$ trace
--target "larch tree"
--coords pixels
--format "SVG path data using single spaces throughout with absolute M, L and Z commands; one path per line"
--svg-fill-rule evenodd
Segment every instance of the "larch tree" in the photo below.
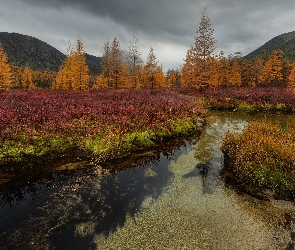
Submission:
M 216 42 L 214 38 L 213 39 L 213 34 L 214 30 L 212 26 L 206 10 L 205 10 L 202 15 L 201 21 L 198 30 L 195 32 L 199 35 L 195 38 L 195 46 L 196 56 L 200 58 L 202 62 L 202 75 L 201 84 L 200 82 L 201 87 L 206 87 L 211 84 L 207 81 L 209 80 L 209 75 L 213 73 L 214 72 L 210 72 L 212 68 L 213 67 L 215 67 L 209 63 L 213 61 L 210 58 L 212 57 L 215 51 L 215 46 Z
M 103 74 L 99 74 L 101 75 L 97 76 L 94 84 L 92 87 L 93 89 L 97 89 L 108 88 L 108 80 Z
M 185 61 L 181 70 L 181 85 L 184 87 L 191 87 L 198 88 L 200 87 L 200 83 L 202 79 L 202 63 L 201 59 L 196 56 L 196 51 L 194 47 L 190 45 L 190 47 L 187 51 L 186 57 L 184 61 Z
M 170 88 L 171 87 L 176 87 L 179 79 L 177 78 L 179 78 L 179 74 L 178 69 L 174 70 L 175 69 L 168 69 L 166 73 L 166 86 Z
M 141 54 L 137 45 L 138 41 L 134 34 L 130 42 L 129 49 L 127 56 L 127 61 L 130 74 L 130 78 L 133 84 L 133 88 L 137 88 L 138 82 L 140 81 L 140 77 L 142 69 L 142 66 L 143 62 L 140 56 Z
M 111 47 L 109 41 L 106 41 L 104 44 L 101 65 L 102 72 L 100 73 L 102 74 L 104 79 L 107 79 L 107 87 L 111 86 L 110 85 L 110 65 Z
M 230 64 L 228 60 L 224 55 L 223 51 L 219 54 L 218 59 L 217 65 L 218 77 L 218 86 L 226 86 L 228 85 L 228 81 L 230 70 Z
M 57 74 L 55 81 L 53 82 L 52 87 L 53 89 L 68 90 L 72 90 L 72 78 L 73 60 L 73 50 L 70 45 L 68 48 L 68 54 L 67 56 L 62 63 L 62 64 Z
M 282 61 L 283 55 L 283 51 L 281 50 L 273 50 L 269 58 L 265 64 L 259 78 L 260 83 L 263 84 L 270 84 L 268 83 L 276 84 L 281 81 L 283 80 L 283 73 L 282 75 L 283 65 Z
M 32 79 L 33 79 L 32 75 L 32 71 L 30 67 L 28 66 L 26 66 L 23 71 L 21 79 L 21 85 L 23 89 L 31 89 L 35 87 Z
M 110 83 L 111 87 L 118 88 L 119 86 L 120 74 L 121 74 L 123 62 L 122 57 L 122 52 L 120 49 L 120 45 L 118 39 L 115 37 L 112 43 L 110 55 L 109 64 L 109 69 Z
M 154 88 L 156 84 L 156 80 L 155 78 L 157 66 L 157 59 L 155 54 L 153 48 L 150 48 L 149 54 L 148 54 L 146 63 L 144 67 L 144 83 L 145 87 L 152 88 Z
M 76 48 L 76 50 L 71 54 L 73 64 L 72 65 L 71 74 L 72 72 L 71 81 L 72 89 L 75 91 L 85 91 L 88 89 L 89 79 L 90 77 L 88 73 L 88 66 L 86 62 L 85 51 L 84 52 L 83 44 L 80 38 L 80 36 L 77 41 Z
M 241 73 L 238 61 L 237 59 L 234 59 L 232 64 L 231 69 L 228 80 L 230 85 L 233 86 L 241 86 L 242 82 L 241 75 Z
M 131 79 L 132 79 L 131 76 L 127 62 L 123 62 L 122 69 L 120 73 L 119 84 L 120 82 L 120 87 L 123 88 L 133 88 L 134 86 L 134 85 Z
M 85 91 L 88 89 L 89 79 L 90 77 L 88 73 L 88 67 L 86 61 L 85 52 L 83 48 L 83 44 L 79 36 L 76 46 L 76 51 L 70 45 L 68 49 L 68 54 L 58 72 L 55 80 L 51 88 L 57 89 L 68 90 L 81 91 Z
M 12 74 L 10 66 L 8 63 L 8 61 L 6 53 L 5 53 L 3 48 L 0 43 L 0 92 L 8 92 L 12 86 Z
M 161 88 L 166 87 L 166 80 L 165 75 L 163 71 L 162 66 L 157 66 L 155 72 L 155 87 Z
M 288 89 L 294 93 L 295 95 L 295 63 L 293 63 L 291 67 L 291 69 L 290 73 L 288 77 Z

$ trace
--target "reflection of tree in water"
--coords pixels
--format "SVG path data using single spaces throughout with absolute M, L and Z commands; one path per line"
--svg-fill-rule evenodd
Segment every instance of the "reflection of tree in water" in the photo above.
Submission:
M 125 223 L 127 216 L 133 217 L 138 211 L 146 198 L 157 199 L 165 187 L 170 184 L 175 175 L 168 169 L 170 158 L 176 159 L 184 149 L 174 150 L 174 156 L 167 153 L 158 153 L 146 158 L 144 163 L 138 167 L 126 169 L 117 173 L 110 170 L 110 175 L 101 175 L 102 169 L 98 167 L 91 170 L 78 170 L 69 172 L 65 175 L 60 172 L 56 172 L 50 176 L 12 193 L 0 191 L 0 196 L 3 207 L 0 211 L 4 216 L 0 221 L 0 237 L 5 247 L 26 248 L 28 244 L 34 244 L 32 248 L 49 248 L 56 245 L 58 249 L 71 249 L 96 248 L 92 245 L 94 235 L 101 234 L 107 236 Z M 13 203 L 12 207 L 8 207 L 10 203 L 17 200 L 19 204 Z
M 203 194 L 212 194 L 216 186 L 220 184 L 219 174 L 222 166 L 222 154 L 220 148 L 223 138 L 227 131 L 240 131 L 247 123 L 244 119 L 244 117 L 239 114 L 232 113 L 229 117 L 228 112 L 224 117 L 219 112 L 217 116 L 213 113 L 208 119 L 208 124 L 196 144 L 195 151 L 194 155 L 198 163 L 195 169 L 188 173 L 182 176 L 184 178 L 197 177 L 198 175 L 201 179 L 202 183 L 202 190 Z
M 221 168 L 222 160 L 220 157 L 216 157 L 207 162 L 199 164 L 190 172 L 182 176 L 185 178 L 199 177 L 201 178 L 202 186 L 202 191 L 203 195 L 210 194 L 214 193 L 216 187 L 220 185 L 221 181 L 219 177 L 219 172 Z

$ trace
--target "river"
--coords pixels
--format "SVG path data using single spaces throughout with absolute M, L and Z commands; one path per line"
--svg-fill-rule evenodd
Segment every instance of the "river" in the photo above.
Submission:
M 220 173 L 223 162 L 220 144 L 227 130 L 241 132 L 251 119 L 271 119 L 279 121 L 283 127 L 287 125 L 287 120 L 295 118 L 270 115 L 255 116 L 225 112 L 213 112 L 208 118 L 208 122 L 202 134 L 196 139 L 188 140 L 168 153 L 155 153 L 143 152 L 139 158 L 143 160 L 129 167 L 125 162 L 115 161 L 103 166 L 93 163 L 76 161 L 72 163 L 66 162 L 54 167 L 54 171 L 41 173 L 38 177 L 29 174 L 21 176 L 10 181 L 2 181 L 0 185 L 0 249 L 219 249 L 295 249 L 295 207 L 292 202 L 272 200 L 271 201 L 261 200 L 242 193 L 225 183 Z M 111 170 L 119 167 L 120 171 Z

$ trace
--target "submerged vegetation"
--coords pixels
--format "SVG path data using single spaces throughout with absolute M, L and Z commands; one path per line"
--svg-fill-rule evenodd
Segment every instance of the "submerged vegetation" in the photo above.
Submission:
M 204 108 L 196 102 L 194 98 L 182 95 L 169 90 L 144 90 L 110 90 L 82 92 L 78 92 L 47 90 L 15 91 L 1 94 L 0 113 L 0 165 L 4 165 L 16 163 L 33 162 L 40 158 L 47 156 L 58 156 L 75 153 L 79 156 L 96 157 L 100 159 L 119 157 L 127 154 L 131 151 L 154 146 L 160 141 L 167 137 L 186 135 L 199 130 L 202 126 L 206 112 Z
M 291 199 L 295 201 L 295 124 L 285 124 L 285 126 L 281 126 L 277 123 L 265 122 L 260 122 L 254 121 L 249 124 L 242 134 L 228 133 L 225 138 L 222 145 L 222 149 L 225 161 L 225 168 L 234 174 L 234 178 L 243 189 L 255 195 L 262 194 L 270 197 Z

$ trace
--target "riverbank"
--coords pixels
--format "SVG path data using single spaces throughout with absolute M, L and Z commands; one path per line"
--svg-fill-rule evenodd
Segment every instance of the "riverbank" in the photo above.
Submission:
M 295 122 L 282 124 L 264 121 L 254 121 L 249 124 L 244 131 L 240 134 L 229 132 L 223 141 L 221 149 L 224 155 L 224 169 L 232 174 L 235 185 L 244 191 L 256 197 L 267 199 L 275 198 L 276 199 L 282 199 L 295 200 L 295 134 L 294 130 L 295 126 Z
M 66 155 L 84 158 L 95 158 L 102 161 L 120 157 L 140 149 L 153 147 L 163 140 L 173 137 L 184 136 L 201 130 L 205 122 L 206 110 L 191 97 L 180 94 L 171 90 L 163 89 L 151 90 L 144 89 L 140 90 L 101 90 L 78 93 L 67 91 L 46 90 L 16 91 L 1 94 L 2 101 L 0 105 L 1 118 L 0 123 L 1 134 L 0 139 L 0 167 L 16 167 L 33 165 L 43 160 L 49 161 Z

